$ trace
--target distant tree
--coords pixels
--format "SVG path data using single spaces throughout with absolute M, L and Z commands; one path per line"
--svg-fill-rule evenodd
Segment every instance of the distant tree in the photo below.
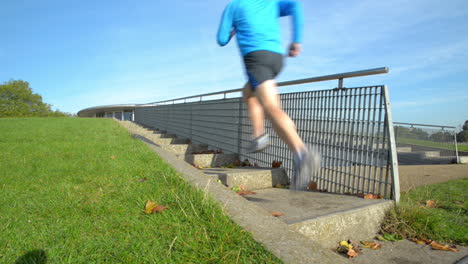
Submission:
M 51 105 L 43 102 L 42 98 L 39 94 L 33 93 L 32 89 L 29 87 L 29 83 L 21 80 L 12 80 L 0 85 L 0 117 L 45 117 L 49 116 L 62 117 L 68 115 L 57 110 L 51 110 Z
M 410 134 L 411 132 L 411 137 L 415 139 L 423 140 L 427 140 L 429 138 L 429 134 L 427 132 L 420 128 L 412 128 Z
M 462 129 L 463 130 L 458 133 L 457 134 L 457 141 L 460 142 L 468 142 L 468 120 L 466 120 L 462 128 Z
M 432 141 L 441 142 L 453 142 L 453 134 L 452 134 L 449 132 L 440 131 L 430 135 L 429 139 L 430 138 Z

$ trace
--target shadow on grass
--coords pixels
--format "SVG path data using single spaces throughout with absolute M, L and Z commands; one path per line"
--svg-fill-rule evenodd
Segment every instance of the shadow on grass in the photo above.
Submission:
M 46 264 L 47 262 L 47 255 L 45 251 L 41 249 L 42 250 L 33 250 L 28 252 L 22 256 L 18 258 L 15 262 L 15 264 Z

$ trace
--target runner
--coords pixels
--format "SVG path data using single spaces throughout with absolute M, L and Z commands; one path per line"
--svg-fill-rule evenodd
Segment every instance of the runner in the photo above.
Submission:
M 289 47 L 288 53 L 289 57 L 296 57 L 302 52 L 302 45 L 303 18 L 301 5 L 297 2 L 292 0 L 231 0 L 225 8 L 217 35 L 218 44 L 225 47 L 235 34 L 244 63 L 248 81 L 243 90 L 243 97 L 247 104 L 249 116 L 253 127 L 253 138 L 249 152 L 261 152 L 268 146 L 269 141 L 268 136 L 264 131 L 264 119 L 266 114 L 272 122 L 275 131 L 279 136 L 289 147 L 294 155 L 294 174 L 291 180 L 291 190 L 305 190 L 313 173 L 317 172 L 320 166 L 320 154 L 314 149 L 308 149 L 298 134 L 295 124 L 291 119 L 282 109 L 275 79 L 283 67 L 283 50 L 280 40 L 280 34 L 279 17 L 286 16 L 292 16 L 293 26 L 293 40 Z

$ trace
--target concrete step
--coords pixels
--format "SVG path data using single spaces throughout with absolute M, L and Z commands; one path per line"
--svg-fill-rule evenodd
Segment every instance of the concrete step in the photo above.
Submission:
M 440 157 L 440 151 L 420 151 L 422 152 L 418 152 L 416 153 L 420 153 L 421 156 L 425 158 L 436 158 Z
M 163 145 L 162 148 L 166 150 L 171 152 L 176 155 L 181 155 L 186 156 L 184 155 L 189 155 L 195 152 L 200 152 L 208 150 L 208 146 L 207 145 L 195 144 L 173 144 L 169 145 Z
M 146 134 L 152 135 L 156 137 L 165 138 L 177 138 L 177 135 L 175 134 L 171 134 L 164 130 L 161 130 L 153 128 L 141 128 L 140 126 L 141 131 Z
M 241 168 L 215 168 L 203 169 L 203 172 L 206 174 L 218 177 L 224 185 L 230 187 L 234 187 L 242 185 L 248 190 L 253 190 L 271 188 L 279 184 L 285 185 L 288 184 L 288 177 L 285 170 L 281 168 L 264 168 L 246 167 Z
M 421 159 L 427 158 L 431 158 L 440 157 L 440 152 L 436 151 L 418 151 L 414 152 L 402 153 L 398 153 L 400 157 L 416 158 L 423 158 Z
M 143 133 L 146 135 L 148 135 L 157 138 L 177 138 L 177 135 L 173 134 L 169 134 L 157 131 L 146 131 L 146 129 Z
M 397 153 L 408 153 L 412 152 L 412 148 L 410 147 L 397 147 Z
M 155 137 L 164 138 L 177 138 L 177 135 L 173 134 L 169 134 L 156 132 L 154 132 L 151 134 Z
M 456 160 L 455 156 L 441 156 L 439 151 L 416 151 L 418 152 L 402 153 L 398 153 L 398 160 L 401 165 L 418 165 L 439 164 L 447 164 L 456 163 L 455 159 Z
M 285 215 L 278 218 L 284 222 L 293 230 L 302 234 L 312 240 L 317 241 L 325 247 L 330 248 L 336 247 L 339 241 L 351 239 L 356 241 L 372 239 L 378 233 L 385 214 L 393 205 L 393 201 L 385 200 L 368 200 L 352 196 L 315 192 L 293 192 L 287 189 L 273 188 L 269 189 L 257 190 L 255 194 L 245 196 L 246 199 L 262 207 L 269 212 L 280 212 Z
M 425 158 L 406 156 L 402 157 L 398 154 L 398 161 L 400 165 L 426 165 L 447 164 L 452 164 L 456 163 L 456 157 L 441 157 L 429 158 Z
M 462 164 L 468 164 L 468 156 L 461 156 L 463 157 L 459 157 L 459 163 Z
M 150 134 L 145 134 L 145 138 L 146 137 L 150 140 L 159 145 L 181 144 L 186 144 L 190 143 L 190 141 L 189 139 L 177 138 L 161 138 L 157 136 Z
M 177 157 L 184 160 L 190 164 L 204 168 L 221 167 L 227 166 L 234 163 L 238 158 L 238 154 L 190 154 L 186 155 L 180 155 Z

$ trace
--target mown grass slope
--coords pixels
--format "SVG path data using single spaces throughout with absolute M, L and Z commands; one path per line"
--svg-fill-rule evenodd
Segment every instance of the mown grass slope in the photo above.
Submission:
M 16 119 L 0 119 L 0 263 L 13 263 L 17 261 L 41 260 L 46 259 L 48 263 L 281 263 L 278 259 L 252 239 L 251 235 L 232 222 L 223 212 L 221 206 L 204 193 L 193 188 L 169 166 L 141 142 L 135 139 L 115 121 L 104 119 L 52 118 L 34 118 Z M 146 215 L 142 212 L 147 199 L 170 208 L 159 214 Z

